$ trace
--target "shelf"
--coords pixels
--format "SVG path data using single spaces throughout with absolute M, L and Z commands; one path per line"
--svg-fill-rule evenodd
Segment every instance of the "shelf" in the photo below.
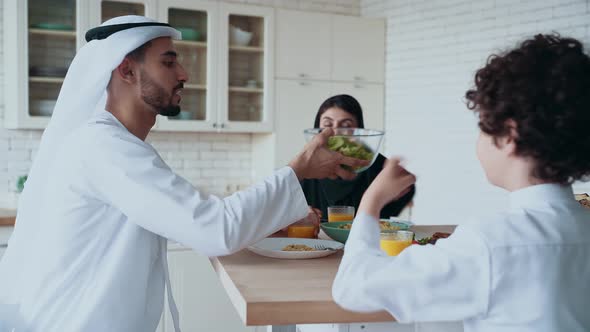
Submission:
M 35 34 L 53 36 L 66 37 L 70 38 L 75 38 L 76 36 L 76 31 L 55 30 L 42 29 L 34 28 L 30 28 L 29 31 L 30 34 Z
M 64 79 L 63 77 L 49 77 L 35 76 L 31 76 L 30 78 L 29 76 L 29 81 L 35 83 L 52 83 L 59 84 L 63 83 Z
M 230 46 L 229 49 L 231 51 L 241 52 L 254 53 L 262 53 L 264 52 L 264 48 L 260 47 L 246 46 Z
M 180 46 L 192 47 L 199 48 L 207 48 L 207 43 L 205 42 L 194 41 L 182 40 L 174 40 L 174 44 Z
M 184 89 L 197 90 L 206 90 L 206 86 L 205 85 L 197 84 L 184 84 Z
M 230 85 L 229 90 L 230 92 L 234 92 L 253 93 L 263 93 L 265 89 L 259 88 L 239 87 L 234 86 L 232 88 Z

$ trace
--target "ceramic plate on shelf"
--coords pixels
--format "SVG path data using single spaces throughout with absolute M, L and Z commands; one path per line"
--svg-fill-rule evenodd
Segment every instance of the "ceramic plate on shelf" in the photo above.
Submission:
M 315 239 L 293 238 L 266 238 L 247 248 L 253 252 L 260 255 L 273 258 L 290 259 L 306 259 L 324 257 L 336 253 L 345 246 L 337 241 Z M 334 249 L 335 250 L 324 250 L 302 251 L 304 250 L 289 251 L 283 250 L 289 248 L 295 248 L 299 249 L 307 247 L 308 248 L 318 248 L 316 247 L 321 246 Z
M 32 23 L 31 28 L 35 28 L 47 30 L 57 30 L 70 31 L 74 30 L 72 25 L 71 27 L 71 25 L 57 23 L 41 22 L 42 23 L 33 24 Z

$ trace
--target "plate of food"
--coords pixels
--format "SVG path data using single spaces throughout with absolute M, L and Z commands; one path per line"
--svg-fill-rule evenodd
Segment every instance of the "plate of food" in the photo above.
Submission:
M 247 249 L 259 255 L 273 258 L 290 259 L 306 259 L 324 257 L 333 254 L 342 249 L 344 245 L 336 241 L 315 239 L 295 238 L 266 238 L 249 247 Z

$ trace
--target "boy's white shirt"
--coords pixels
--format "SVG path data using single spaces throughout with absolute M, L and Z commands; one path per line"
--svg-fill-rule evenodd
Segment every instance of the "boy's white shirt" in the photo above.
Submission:
M 411 246 L 396 257 L 387 256 L 379 249 L 379 225 L 370 215 L 360 213 L 355 219 L 333 287 L 333 297 L 338 304 L 349 310 L 365 312 L 387 310 L 400 322 L 463 320 L 465 331 L 495 332 L 500 331 L 590 331 L 590 316 L 587 311 L 590 306 L 590 297 L 586 289 L 590 274 L 590 210 L 581 207 L 575 200 L 570 186 L 544 184 L 529 187 L 510 193 L 510 210 L 459 226 L 450 238 L 437 241 L 436 246 Z

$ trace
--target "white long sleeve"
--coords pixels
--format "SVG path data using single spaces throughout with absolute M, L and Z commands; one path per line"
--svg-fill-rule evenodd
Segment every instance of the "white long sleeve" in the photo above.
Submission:
M 130 135 L 111 135 L 112 142 L 103 142 L 98 150 L 91 153 L 85 165 L 89 174 L 99 174 L 103 176 L 90 178 L 92 186 L 101 199 L 120 210 L 132 222 L 152 232 L 176 241 L 208 256 L 226 255 L 239 250 L 307 215 L 308 207 L 300 185 L 292 169 L 287 166 L 277 171 L 274 175 L 244 191 L 236 193 L 223 199 L 213 196 L 204 197 L 188 182 L 173 172 L 163 161 L 151 146 Z
M 368 215 L 360 213 L 356 218 L 347 241 L 343 258 L 333 285 L 333 297 L 338 304 L 348 310 L 363 312 L 386 310 L 402 323 L 417 321 L 441 321 L 460 320 L 485 313 L 487 309 L 490 289 L 490 278 L 488 250 L 477 234 L 463 227 L 459 227 L 449 239 L 439 240 L 435 246 L 429 245 L 424 246 L 414 245 L 404 250 L 400 255 L 393 257 L 388 256 L 379 248 L 379 230 L 378 221 Z

